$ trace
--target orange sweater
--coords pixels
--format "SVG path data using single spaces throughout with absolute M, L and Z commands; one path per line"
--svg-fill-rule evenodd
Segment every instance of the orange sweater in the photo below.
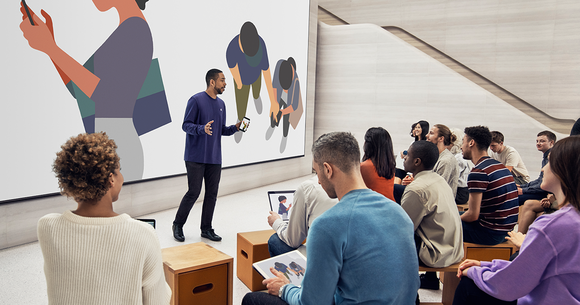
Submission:
M 395 201 L 393 193 L 394 185 L 394 175 L 391 179 L 387 179 L 379 176 L 374 165 L 370 159 L 368 159 L 360 164 L 361 174 L 365 183 L 367 187 L 374 191 L 379 193 L 392 200 Z

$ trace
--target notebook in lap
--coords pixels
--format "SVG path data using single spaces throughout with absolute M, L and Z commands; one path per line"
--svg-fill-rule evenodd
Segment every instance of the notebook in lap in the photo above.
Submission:
M 290 190 L 288 191 L 268 191 L 268 196 L 270 204 L 271 211 L 277 212 L 280 217 L 281 217 L 283 221 L 288 221 L 292 210 L 291 208 L 293 203 L 294 195 L 295 190 Z

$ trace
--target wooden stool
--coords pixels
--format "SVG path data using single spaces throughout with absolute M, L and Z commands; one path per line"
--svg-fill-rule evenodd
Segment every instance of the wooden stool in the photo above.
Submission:
M 162 254 L 164 265 L 165 278 L 172 290 L 171 305 L 186 304 L 210 304 L 231 305 L 233 294 L 233 258 L 202 242 L 189 244 L 170 248 L 162 249 Z
M 266 287 L 262 283 L 264 278 L 255 270 L 253 268 L 252 264 L 271 257 L 268 250 L 268 241 L 271 235 L 275 233 L 275 231 L 271 229 L 269 230 L 239 233 L 237 235 L 237 277 L 252 291 L 266 290 Z
M 514 254 L 518 249 L 518 248 L 508 241 L 507 241 L 497 245 L 482 245 L 471 243 L 465 242 L 463 243 L 464 251 L 464 258 L 477 260 L 482 261 L 491 261 L 494 259 L 498 259 L 509 260 L 510 256 Z
M 419 266 L 419 271 L 434 272 L 440 272 L 440 276 L 443 277 L 442 303 L 422 302 L 419 304 L 429 304 L 433 305 L 438 304 L 448 305 L 452 305 L 454 297 L 455 291 L 460 281 L 460 279 L 456 276 L 458 268 L 460 263 L 459 263 L 443 268 L 434 268 L 423 266 Z

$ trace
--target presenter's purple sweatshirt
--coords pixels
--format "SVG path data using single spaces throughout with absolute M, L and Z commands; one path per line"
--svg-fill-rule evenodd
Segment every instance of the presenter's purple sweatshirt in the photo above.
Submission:
M 473 267 L 468 270 L 468 277 L 474 280 L 477 286 L 488 294 L 497 298 L 508 301 L 518 299 L 518 305 L 527 304 L 554 304 L 563 305 L 580 304 L 580 214 L 574 207 L 567 205 L 555 213 L 539 217 L 529 229 L 521 248 L 519 256 L 513 261 L 495 260 L 491 262 L 481 262 L 481 267 Z
M 205 91 L 196 94 L 189 99 L 186 109 L 182 128 L 186 133 L 186 142 L 184 158 L 185 161 L 209 164 L 222 164 L 221 141 L 221 136 L 224 135 L 228 136 L 234 134 L 237 130 L 236 125 L 225 126 L 226 118 L 226 112 L 225 103 L 218 97 L 215 99 L 211 98 Z M 212 120 L 212 136 L 206 134 L 204 130 L 205 125 Z

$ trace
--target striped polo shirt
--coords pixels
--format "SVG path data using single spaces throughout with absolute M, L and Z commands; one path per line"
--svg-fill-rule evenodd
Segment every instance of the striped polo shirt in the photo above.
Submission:
M 483 193 L 479 217 L 479 223 L 484 227 L 492 230 L 501 231 L 511 231 L 517 222 L 519 209 L 517 188 L 511 173 L 502 163 L 485 155 L 477 163 L 468 176 L 468 188 L 470 193 Z

